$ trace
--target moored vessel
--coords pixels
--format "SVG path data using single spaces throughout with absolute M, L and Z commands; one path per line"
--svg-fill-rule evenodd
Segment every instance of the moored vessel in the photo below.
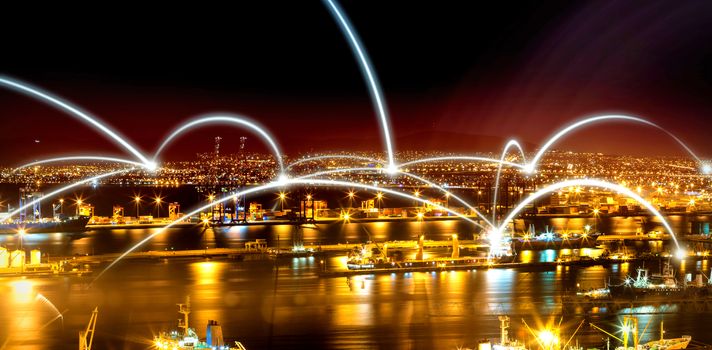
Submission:
M 178 304 L 179 312 L 183 317 L 178 323 L 178 329 L 167 332 L 161 332 L 158 336 L 154 337 L 154 345 L 157 349 L 180 350 L 194 350 L 201 349 L 224 350 L 245 350 L 245 347 L 239 342 L 235 340 L 234 345 L 227 345 L 224 340 L 221 326 L 215 321 L 209 319 L 206 331 L 206 340 L 202 342 L 199 338 L 195 329 L 189 326 L 190 302 L 190 298 L 187 296 L 185 304 Z
M 638 268 L 636 278 L 627 277 L 622 284 L 614 285 L 609 285 L 608 288 L 612 297 L 624 298 L 640 300 L 641 299 L 661 299 L 673 297 L 682 298 L 703 296 L 707 292 L 707 288 L 688 285 L 677 280 L 672 269 L 669 261 L 665 261 L 660 273 L 650 274 L 649 269 L 642 267 Z
M 5 222 L 0 225 L 0 234 L 17 234 L 21 231 L 28 234 L 39 233 L 70 232 L 82 232 L 86 230 L 86 226 L 90 219 L 88 216 L 77 216 L 72 217 L 49 219 L 44 219 L 37 221 L 19 221 Z

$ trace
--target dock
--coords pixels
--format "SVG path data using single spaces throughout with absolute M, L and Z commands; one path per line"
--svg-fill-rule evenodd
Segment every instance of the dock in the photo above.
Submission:
M 671 240 L 671 235 L 667 234 L 659 234 L 654 236 L 644 235 L 638 235 L 634 234 L 626 235 L 616 234 L 614 235 L 599 235 L 596 242 L 624 241 L 667 241 Z

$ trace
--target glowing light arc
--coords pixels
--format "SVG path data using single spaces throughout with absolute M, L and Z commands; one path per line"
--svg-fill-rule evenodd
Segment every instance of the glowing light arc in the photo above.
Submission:
M 675 232 L 662 214 L 650 203 L 630 189 L 617 184 L 595 179 L 577 179 L 559 182 L 545 187 L 533 193 L 522 201 L 514 208 L 509 213 L 497 230 L 503 233 L 509 221 L 513 220 L 524 208 L 535 200 L 545 195 L 559 190 L 563 188 L 580 186 L 606 188 L 623 194 L 633 199 L 642 205 L 656 217 L 660 219 L 662 224 L 671 236 L 677 248 L 680 248 Z
M 285 174 L 285 168 L 282 153 L 275 139 L 262 127 L 247 118 L 241 116 L 230 114 L 220 114 L 216 115 L 209 115 L 197 118 L 182 125 L 177 128 L 166 137 L 159 147 L 154 155 L 154 163 L 160 154 L 175 138 L 191 129 L 204 126 L 210 124 L 226 124 L 239 125 L 247 128 L 253 131 L 257 134 L 268 144 L 272 151 L 280 168 L 280 176 Z
M 134 155 L 142 162 L 147 165 L 151 163 L 137 148 L 126 141 L 124 137 L 101 122 L 95 117 L 75 106 L 69 102 L 24 82 L 6 77 L 0 75 L 0 85 L 15 91 L 44 102 L 68 113 L 86 122 L 91 126 L 100 131 L 106 136 L 111 139 Z

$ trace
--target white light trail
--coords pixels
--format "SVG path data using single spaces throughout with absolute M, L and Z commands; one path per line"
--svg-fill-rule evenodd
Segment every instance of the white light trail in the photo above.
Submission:
M 97 280 L 113 266 L 132 252 L 169 228 L 217 204 L 231 200 L 235 197 L 239 197 L 248 194 L 269 189 L 287 186 L 294 184 L 336 186 L 350 188 L 359 188 L 381 192 L 410 199 L 424 204 L 428 204 L 452 214 L 474 224 L 481 226 L 475 221 L 465 216 L 450 209 L 420 198 L 401 192 L 375 186 L 365 184 L 324 179 L 306 179 L 297 178 L 274 182 L 241 191 L 204 205 L 190 212 L 162 227 L 158 230 L 137 243 L 123 253 L 98 274 L 92 283 Z
M 469 203 L 460 197 L 446 190 L 446 189 L 439 185 L 422 177 L 410 173 L 404 172 L 399 170 L 397 173 L 405 176 L 410 177 L 422 182 L 427 185 L 439 190 L 467 207 L 476 214 L 483 219 L 484 222 L 492 228 L 497 228 L 494 224 L 487 219 L 487 217 L 480 212 Z M 338 173 L 361 171 L 378 171 L 382 172 L 386 169 L 370 168 L 344 168 L 340 169 L 335 169 L 317 172 L 299 177 L 299 179 L 304 179 Z M 487 228 L 478 223 L 471 221 L 471 222 L 484 229 L 488 229 Z
M 400 164 L 400 167 L 405 167 L 416 164 L 423 163 L 443 161 L 451 160 L 464 161 L 472 161 L 490 163 L 502 164 L 523 169 L 525 165 L 507 161 L 502 161 L 498 159 L 485 157 L 475 156 L 444 156 L 442 157 L 424 158 L 411 161 Z
M 522 158 L 522 163 L 526 165 L 526 160 L 523 149 L 519 143 L 515 140 L 509 140 L 503 149 L 498 165 L 495 179 L 495 183 L 493 200 L 492 211 L 493 209 L 492 222 L 496 224 L 497 207 L 496 206 L 501 173 L 504 160 L 510 148 L 514 147 L 518 149 Z
M 143 163 L 137 162 L 125 159 L 111 157 L 97 156 L 69 156 L 65 157 L 61 157 L 46 159 L 24 164 L 17 167 L 12 171 L 14 172 L 29 167 L 49 163 L 62 162 L 76 160 L 84 161 L 88 160 L 103 161 L 128 164 L 144 168 L 147 166 Z
M 664 132 L 684 148 L 698 163 L 702 167 L 703 173 L 705 170 L 712 171 L 712 167 L 705 163 L 682 141 L 668 130 L 656 124 L 645 119 L 633 116 L 623 115 L 603 115 L 584 119 L 570 125 L 561 130 L 549 139 L 541 148 L 527 165 L 524 170 L 529 173 L 534 172 L 537 164 L 543 155 L 554 143 L 567 134 L 583 126 L 600 121 L 613 121 L 617 120 L 624 121 L 631 121 L 648 125 L 656 128 Z
M 60 188 L 49 193 L 24 205 L 9 213 L 6 217 L 8 219 L 18 214 L 23 210 L 41 201 L 54 196 L 70 189 L 86 183 L 90 183 L 97 180 L 108 177 L 134 170 L 136 168 L 131 168 L 102 174 L 92 177 L 81 180 L 66 186 Z
M 147 166 L 152 164 L 136 147 L 132 145 L 122 136 L 99 121 L 97 117 L 93 116 L 68 102 L 56 96 L 18 80 L 7 77 L 0 76 L 0 86 L 4 86 L 21 93 L 27 96 L 36 98 L 66 112 L 86 122 L 113 140 L 134 155 Z
M 368 55 L 363 47 L 357 34 L 351 25 L 349 20 L 335 0 L 323 0 L 332 13 L 335 17 L 342 31 L 346 37 L 356 57 L 362 72 L 367 82 L 372 100 L 381 124 L 383 137 L 386 144 L 386 148 L 388 156 L 388 172 L 393 173 L 397 170 L 391 138 L 391 128 L 386 106 L 375 71 L 372 68 Z
M 591 179 L 577 179 L 559 182 L 545 187 L 527 197 L 514 208 L 502 222 L 501 226 L 496 229 L 502 233 L 506 228 L 508 222 L 512 220 L 529 204 L 535 200 L 545 195 L 563 188 L 583 186 L 604 188 L 621 193 L 635 200 L 642 205 L 656 217 L 660 219 L 662 224 L 671 236 L 677 248 L 680 249 L 680 246 L 677 240 L 676 234 L 665 218 L 653 205 L 631 190 L 620 185 L 601 180 Z
M 256 123 L 242 116 L 231 114 L 221 114 L 217 115 L 209 115 L 200 117 L 184 124 L 173 131 L 162 143 L 154 155 L 154 163 L 161 152 L 171 141 L 184 132 L 190 129 L 197 127 L 204 126 L 208 124 L 230 124 L 243 126 L 253 131 L 261 137 L 271 148 L 280 168 L 280 176 L 285 175 L 285 170 L 282 153 L 274 138 L 262 127 Z
M 321 156 L 317 156 L 300 159 L 293 162 L 286 166 L 288 169 L 296 165 L 307 162 L 313 161 L 317 161 L 327 159 L 347 159 L 359 161 L 364 161 L 371 162 L 379 164 L 384 164 L 383 160 L 379 160 L 374 158 L 361 156 L 351 155 L 323 155 Z

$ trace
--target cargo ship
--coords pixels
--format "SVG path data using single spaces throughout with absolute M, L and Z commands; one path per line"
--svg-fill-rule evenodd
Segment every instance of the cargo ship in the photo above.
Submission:
M 48 219 L 37 221 L 21 221 L 5 223 L 0 224 L 0 234 L 16 234 L 20 233 L 24 234 L 66 232 L 82 232 L 86 230 L 86 226 L 90 219 L 88 216 L 77 216 L 73 217 L 70 217 L 54 219 Z
M 245 350 L 245 348 L 239 341 L 235 341 L 233 345 L 226 344 L 224 340 L 221 326 L 215 321 L 209 319 L 206 330 L 206 340 L 201 342 L 194 328 L 189 327 L 190 302 L 190 298 L 188 297 L 185 304 L 178 304 L 179 312 L 184 318 L 178 320 L 178 329 L 167 332 L 161 332 L 158 336 L 154 337 L 154 345 L 156 349 L 177 350 L 197 350 L 201 349 L 224 350 Z
M 671 267 L 669 261 L 665 261 L 660 273 L 650 274 L 648 269 L 643 267 L 637 268 L 637 278 L 627 277 L 622 284 L 608 286 L 611 296 L 615 298 L 623 298 L 639 300 L 644 299 L 667 299 L 673 297 L 680 298 L 699 297 L 709 294 L 709 287 L 702 285 L 682 283 L 677 280 Z

